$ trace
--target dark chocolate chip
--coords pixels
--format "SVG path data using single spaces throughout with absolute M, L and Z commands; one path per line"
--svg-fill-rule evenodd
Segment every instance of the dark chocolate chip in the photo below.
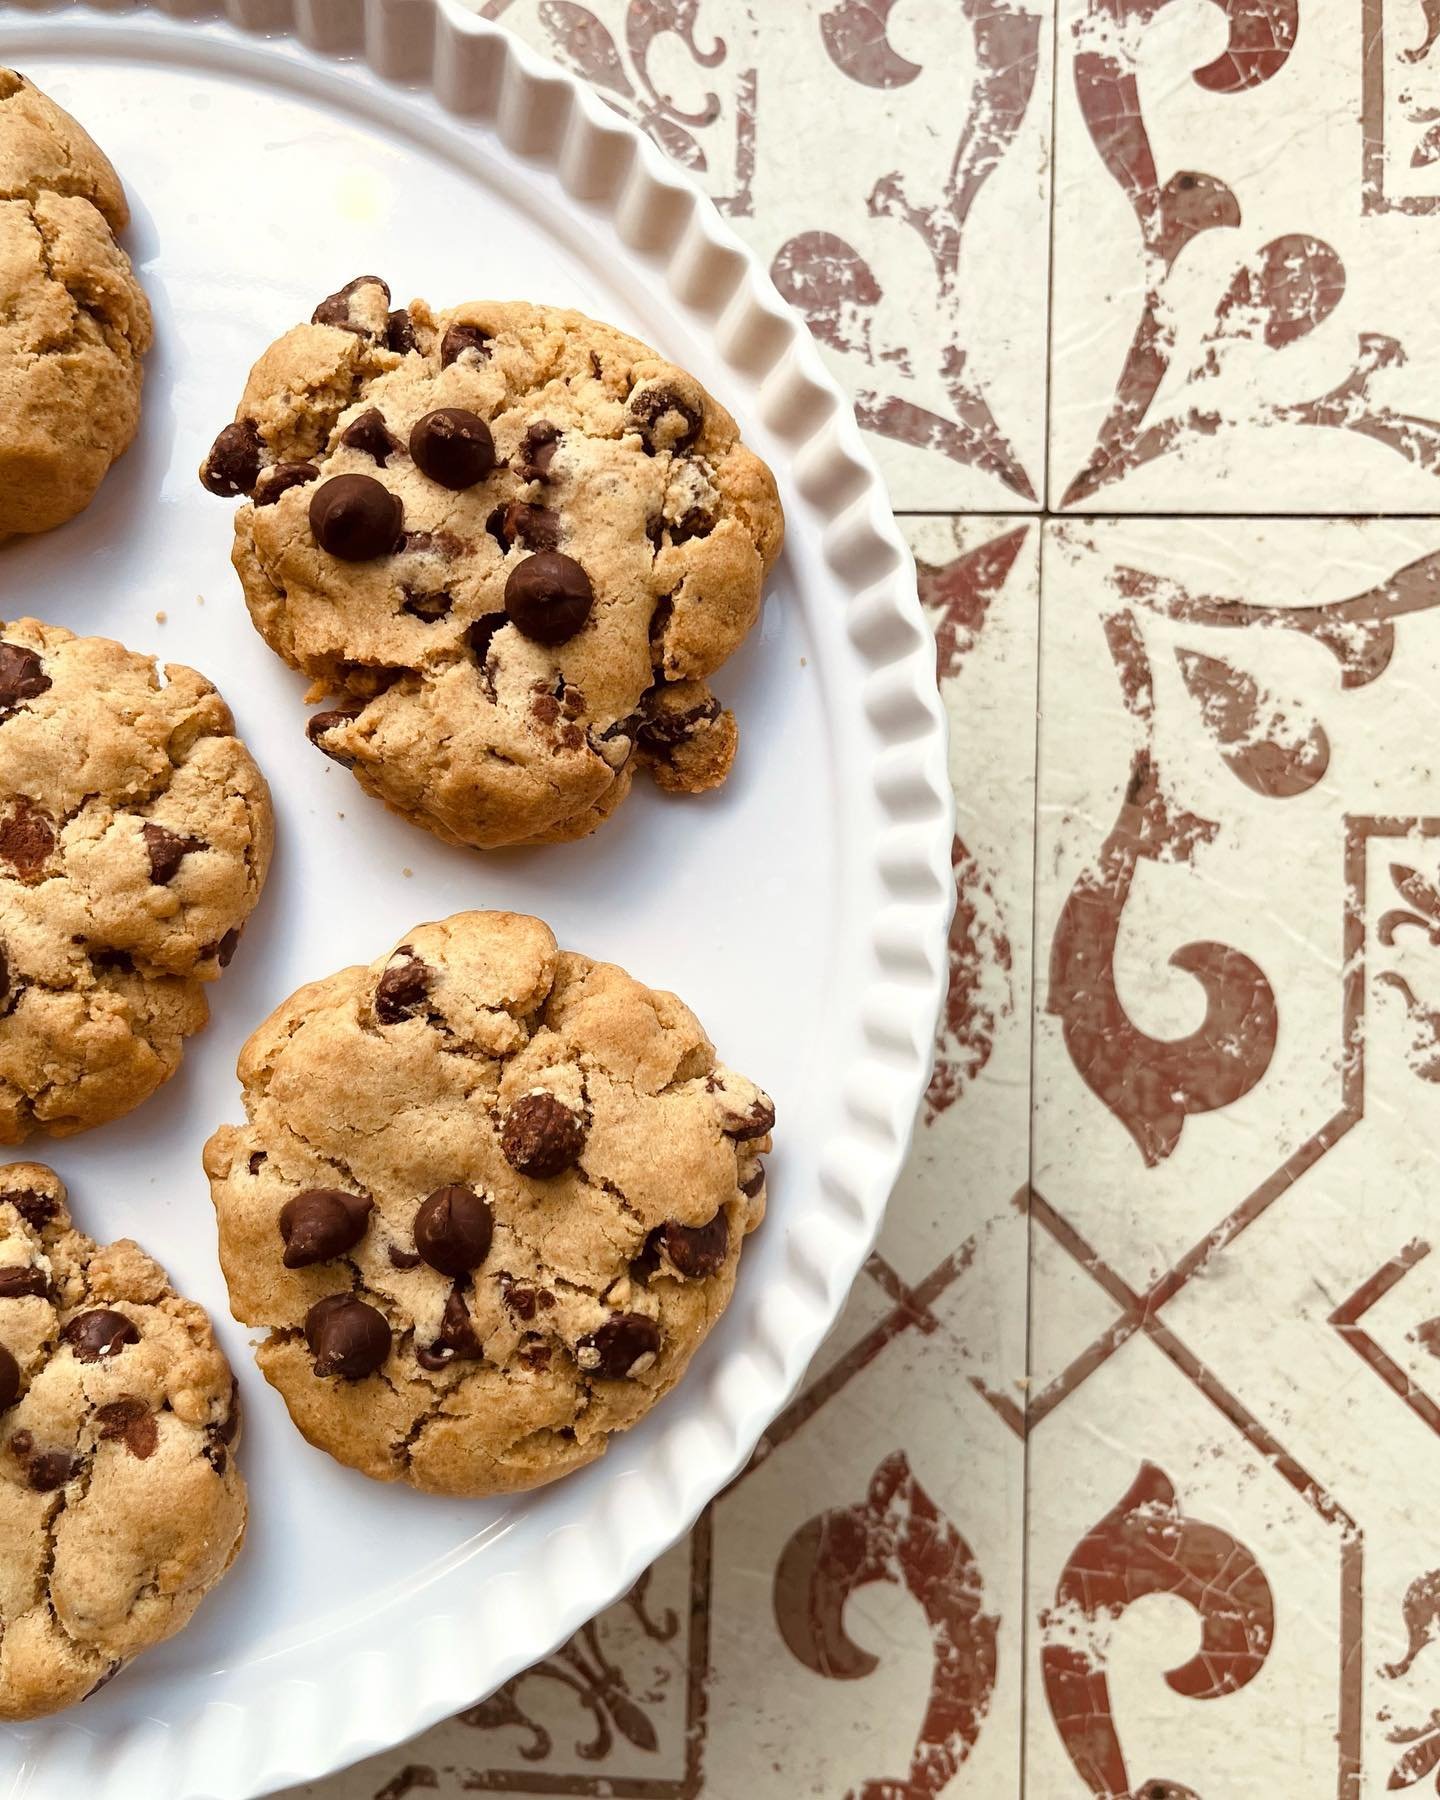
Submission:
M 293 488 L 308 485 L 319 478 L 320 471 L 317 466 L 307 461 L 277 463 L 265 471 L 256 483 L 253 499 L 256 507 L 267 507 L 276 503 L 284 493 Z
M 123 1314 L 115 1310 L 100 1308 L 85 1311 L 72 1317 L 60 1332 L 61 1341 L 70 1344 L 77 1359 L 85 1364 L 111 1359 L 121 1353 L 126 1346 L 139 1342 L 140 1334 L 134 1323 Z
M 667 1221 L 653 1234 L 665 1256 L 677 1273 L 686 1278 L 703 1278 L 713 1275 L 723 1266 L 729 1247 L 729 1231 L 727 1217 L 722 1209 L 705 1225 L 691 1227 L 675 1221 Z
M 54 848 L 55 840 L 54 824 L 48 813 L 36 807 L 23 795 L 15 800 L 13 811 L 0 822 L 0 858 L 9 863 L 23 882 L 31 884 L 43 878 L 46 863 Z
M 453 1351 L 456 1356 L 468 1359 L 478 1359 L 482 1354 L 482 1347 L 475 1333 L 460 1287 L 456 1285 L 449 1294 L 442 1317 L 440 1336 L 441 1344 Z
M 390 1349 L 391 1334 L 387 1321 L 378 1310 L 350 1294 L 332 1294 L 315 1303 L 306 1314 L 304 1330 L 314 1360 L 314 1373 L 321 1377 L 337 1376 L 347 1380 L 357 1380 L 369 1375 L 382 1366 Z
M 200 961 L 215 957 L 221 968 L 228 967 L 234 955 L 241 937 L 243 927 L 234 927 L 227 931 L 220 939 L 202 946 L 199 955 Z
M 26 1466 L 26 1478 L 31 1489 L 40 1492 L 51 1492 L 65 1485 L 77 1474 L 82 1463 L 80 1458 L 65 1450 L 52 1450 L 29 1456 Z
M 21 1379 L 19 1366 L 14 1356 L 4 1347 L 0 1345 L 0 1411 L 6 1410 L 14 1404 L 19 1394 Z
M 431 973 L 429 967 L 415 957 L 408 946 L 402 946 L 396 955 L 407 960 L 392 962 L 381 975 L 376 989 L 375 1010 L 377 1021 L 382 1024 L 393 1024 L 411 1017 L 422 1006 L 429 992 Z
M 326 734 L 340 725 L 351 722 L 358 714 L 355 709 L 338 708 L 323 711 L 312 716 L 305 727 L 308 739 L 325 754 L 343 766 L 350 767 L 353 761 L 343 750 L 331 747 L 322 741 Z
M 232 1375 L 229 1405 L 225 1418 L 214 1428 L 225 1443 L 233 1442 L 240 1430 L 241 1416 L 238 1382 Z
M 721 1129 L 726 1136 L 739 1141 L 744 1141 L 766 1135 L 773 1129 L 776 1116 L 773 1104 L 766 1095 L 760 1094 L 749 1108 L 742 1112 L 727 1109 L 722 1112 L 720 1121 Z
M 634 427 L 639 431 L 647 453 L 653 455 L 660 446 L 679 453 L 691 447 L 699 436 L 703 423 L 703 416 L 684 396 L 663 381 L 638 386 L 631 394 L 627 408 L 627 416 Z M 667 417 L 674 417 L 681 425 L 677 434 L 672 426 L 670 434 L 662 434 L 660 427 Z
M 634 1313 L 619 1313 L 610 1318 L 593 1333 L 578 1341 L 576 1359 L 581 1369 L 608 1379 L 621 1379 L 644 1371 L 659 1352 L 662 1338 L 658 1326 L 650 1318 Z
M 40 1268 L 27 1265 L 0 1266 L 0 1300 L 21 1297 L 46 1296 L 49 1292 L 49 1278 Z
M 406 588 L 401 611 L 427 623 L 434 623 L 447 616 L 453 608 L 453 597 L 447 592 L 419 592 Z
M 453 324 L 445 331 L 441 345 L 441 367 L 447 367 L 467 352 L 475 352 L 479 358 L 488 357 L 492 334 L 477 325 Z
M 57 1202 L 53 1197 L 31 1190 L 21 1190 L 7 1193 L 0 1193 L 0 1198 L 9 1202 L 26 1222 L 37 1228 L 53 1221 L 57 1210 Z
M 493 1234 L 493 1212 L 487 1201 L 463 1185 L 448 1185 L 435 1190 L 421 1203 L 414 1221 L 414 1238 L 417 1251 L 429 1265 L 445 1275 L 457 1278 L 480 1266 L 489 1252 Z
M 154 1452 L 158 1443 L 158 1427 L 156 1419 L 145 1400 L 137 1396 L 128 1395 L 96 1409 L 95 1418 L 101 1440 L 123 1442 L 127 1450 L 138 1459 L 145 1460 Z
M 233 497 L 251 494 L 260 473 L 262 449 L 258 427 L 252 419 L 241 419 L 224 427 L 217 436 L 201 468 L 200 479 L 207 490 L 220 497 Z
M 653 710 L 644 715 L 636 730 L 636 739 L 641 748 L 653 754 L 670 751 L 689 740 L 701 727 L 719 718 L 722 710 L 719 700 L 713 695 L 694 706 L 680 711 Z
M 392 1266 L 398 1270 L 412 1270 L 420 1265 L 421 1259 L 418 1254 L 405 1251 L 392 1243 L 388 1248 L 388 1257 Z
M 763 1164 L 759 1164 L 754 1172 L 743 1181 L 739 1182 L 739 1191 L 748 1198 L 754 1198 L 764 1189 L 766 1182 L 766 1176 Z
M 522 481 L 548 481 L 550 466 L 563 436 L 560 427 L 547 420 L 536 420 L 528 425 L 520 443 L 517 473 Z
M 12 988 L 8 956 L 0 947 L 0 1006 L 10 999 Z
M 495 450 L 489 425 L 474 412 L 460 408 L 441 408 L 426 414 L 413 427 L 409 440 L 410 453 L 417 467 L 429 478 L 449 490 L 460 491 L 476 485 L 495 468 Z
M 341 443 L 371 457 L 382 467 L 386 466 L 388 457 L 399 449 L 398 442 L 387 429 L 383 416 L 377 408 L 370 408 L 359 415 L 341 432 Z
M 517 541 L 533 552 L 554 550 L 560 541 L 560 523 L 555 513 L 546 508 L 517 501 L 511 501 L 492 510 L 486 521 L 486 529 L 505 552 L 509 551 Z
M 51 679 L 45 674 L 40 657 L 32 649 L 0 640 L 0 712 L 11 712 L 24 701 L 37 697 L 52 686 Z
M 228 1465 L 228 1451 L 226 1445 L 217 1437 L 215 1427 L 207 1428 L 203 1453 L 212 1470 L 219 1476 L 223 1476 Z
M 285 1268 L 296 1269 L 339 1257 L 362 1241 L 374 1202 L 367 1196 L 355 1195 L 337 1189 L 317 1188 L 303 1191 L 285 1203 L 278 1216 L 278 1229 L 285 1246 L 283 1261 Z
M 400 498 L 370 476 L 346 473 L 323 482 L 315 491 L 309 505 L 309 519 L 312 532 L 323 550 L 342 560 L 358 563 L 391 554 L 398 547 L 403 527 L 403 507 Z
M 551 1178 L 577 1163 L 588 1134 L 584 1118 L 549 1091 L 540 1090 L 520 1095 L 508 1109 L 501 1134 L 501 1148 L 509 1164 L 522 1174 L 539 1178 Z
M 554 1295 L 550 1291 L 527 1284 L 517 1283 L 505 1275 L 502 1279 L 502 1297 L 506 1305 L 522 1320 L 528 1322 L 536 1317 L 538 1311 L 553 1309 L 556 1303 Z
M 527 557 L 510 572 L 504 595 L 506 612 L 519 631 L 530 640 L 553 647 L 574 637 L 588 621 L 594 602 L 593 588 L 585 571 L 577 561 L 557 551 L 544 551 Z
M 390 297 L 390 291 L 387 284 L 377 276 L 363 275 L 354 279 L 319 303 L 312 314 L 311 323 L 331 326 L 358 331 L 368 336 L 366 328 L 351 322 L 350 298 L 363 286 L 376 285 L 384 291 L 387 307 Z
M 166 885 L 179 869 L 182 859 L 188 854 L 208 847 L 203 840 L 189 836 L 182 836 L 155 822 L 145 822 L 141 828 L 148 854 L 152 881 L 156 885 Z
M 387 347 L 396 353 L 407 354 L 416 351 L 418 347 L 413 321 L 407 308 L 392 310 L 388 315 L 387 330 Z

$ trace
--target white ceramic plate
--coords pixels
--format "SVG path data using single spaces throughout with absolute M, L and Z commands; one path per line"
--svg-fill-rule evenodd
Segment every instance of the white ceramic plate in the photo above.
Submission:
M 58 533 L 0 549 L 0 617 L 28 613 L 196 665 L 219 682 L 276 794 L 280 843 L 268 890 L 178 1078 L 128 1120 L 54 1148 L 80 1222 L 99 1238 L 133 1233 L 216 1318 L 243 1386 L 252 1522 L 244 1555 L 189 1628 L 72 1713 L 0 1737 L 0 1787 L 33 1800 L 238 1799 L 337 1768 L 466 1705 L 536 1659 L 625 1588 L 736 1471 L 801 1376 L 874 1238 L 923 1087 L 944 973 L 952 837 L 943 722 L 910 561 L 848 411 L 799 324 L 710 206 L 644 139 L 569 77 L 444 0 L 239 0 L 228 10 L 12 6 L 0 14 L 0 60 L 21 67 L 85 123 L 121 170 L 135 215 L 128 242 L 157 313 L 142 434 L 86 514 Z M 302 980 L 376 955 L 416 922 L 488 904 L 538 912 L 570 944 L 684 995 L 729 1061 L 768 1087 L 780 1110 L 768 1222 L 747 1247 L 735 1300 L 678 1391 L 593 1468 L 531 1497 L 462 1505 L 368 1482 L 305 1445 L 253 1365 L 246 1333 L 229 1320 L 199 1148 L 215 1123 L 240 1116 L 233 1061 L 247 1031 Z M 528 297 L 575 305 L 630 329 L 700 375 L 778 472 L 790 530 L 759 628 L 716 683 L 741 720 L 741 752 L 729 785 L 714 797 L 668 801 L 642 781 L 617 819 L 585 844 L 489 856 L 447 848 L 390 815 L 304 740 L 301 685 L 251 630 L 228 561 L 230 509 L 201 491 L 193 472 L 260 348 L 347 278 L 373 269 L 405 300 Z

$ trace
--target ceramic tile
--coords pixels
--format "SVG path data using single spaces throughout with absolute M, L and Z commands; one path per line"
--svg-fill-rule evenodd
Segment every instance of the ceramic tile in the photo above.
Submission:
M 579 72 L 700 180 L 769 269 L 781 291 L 805 313 L 826 357 L 850 394 L 900 510 L 1036 507 L 1044 484 L 1051 0 L 788 0 L 782 5 L 747 0 L 471 0 L 482 11 Z
M 1435 510 L 1440 503 L 1440 323 L 1425 297 L 1440 160 L 1440 52 L 1423 40 L 1431 7 L 1387 0 L 1253 0 L 1213 7 L 1173 0 L 1062 0 L 1058 39 L 1050 467 L 1052 505 L 1103 511 L 1288 513 Z

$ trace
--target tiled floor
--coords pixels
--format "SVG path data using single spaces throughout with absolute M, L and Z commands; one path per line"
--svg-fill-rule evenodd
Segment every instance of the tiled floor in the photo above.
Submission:
M 1440 1783 L 1440 1181 L 1440 309 L 1440 0 L 1057 0 L 942 0 L 474 0 L 486 12 L 583 72 L 698 175 L 803 310 L 854 398 L 914 544 L 952 722 L 958 824 L 951 997 L 916 1148 L 879 1247 L 832 1340 L 751 1467 L 641 1587 L 540 1668 L 419 1742 L 308 1791 L 321 1800 L 496 1792 L 720 1800 L 1087 1800 L 1356 1800 Z

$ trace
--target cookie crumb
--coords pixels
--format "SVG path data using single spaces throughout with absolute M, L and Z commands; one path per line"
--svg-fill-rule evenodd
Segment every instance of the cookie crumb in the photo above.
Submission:
M 163 625 L 167 620 L 167 613 L 163 610 L 157 610 L 154 616 L 157 624 Z
M 412 868 L 406 866 L 402 868 L 402 875 L 406 878 L 412 878 L 413 874 Z

